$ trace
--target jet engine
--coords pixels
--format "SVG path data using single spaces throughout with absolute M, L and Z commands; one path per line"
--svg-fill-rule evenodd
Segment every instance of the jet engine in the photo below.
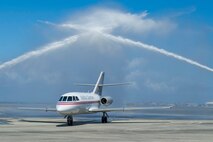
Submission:
M 107 96 L 106 97 L 102 97 L 101 100 L 101 104 L 108 106 L 108 105 L 112 104 L 113 100 L 111 97 Z

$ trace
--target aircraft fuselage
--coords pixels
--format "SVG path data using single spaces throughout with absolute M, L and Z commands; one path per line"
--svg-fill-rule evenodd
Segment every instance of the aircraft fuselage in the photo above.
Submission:
M 94 108 L 99 108 L 100 106 L 100 99 L 101 99 L 99 95 L 92 93 L 88 93 L 74 92 L 70 92 L 72 93 L 67 93 L 61 96 L 61 97 L 57 103 L 56 108 L 57 112 L 61 114 L 66 116 L 67 115 L 83 114 L 88 113 L 92 113 L 88 110 Z

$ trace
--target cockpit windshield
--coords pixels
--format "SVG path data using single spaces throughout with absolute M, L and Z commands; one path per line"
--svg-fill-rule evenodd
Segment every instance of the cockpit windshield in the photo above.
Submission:
M 63 101 L 66 101 L 67 100 L 67 96 L 64 96 L 63 99 Z
M 79 98 L 76 96 L 64 96 L 60 97 L 59 101 L 67 102 L 78 101 L 79 101 Z
M 72 101 L 73 100 L 72 97 L 73 96 L 69 96 L 67 101 Z
M 59 101 L 61 101 L 63 97 L 64 96 L 60 97 Z

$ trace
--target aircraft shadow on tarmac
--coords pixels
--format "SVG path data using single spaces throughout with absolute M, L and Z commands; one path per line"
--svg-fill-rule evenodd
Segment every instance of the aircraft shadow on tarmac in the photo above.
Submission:
M 91 124 L 102 124 L 100 122 L 94 121 L 75 121 L 73 124 L 73 126 L 77 126 Z M 71 127 L 66 124 L 68 123 L 63 123 L 63 124 L 56 125 L 56 127 Z
M 57 121 L 51 120 L 35 120 L 31 119 L 29 120 L 25 119 L 22 119 L 18 121 L 24 122 L 39 123 L 54 123 L 59 124 L 55 126 L 57 127 L 67 127 L 68 126 L 66 122 Z M 74 126 L 82 125 L 91 124 L 100 124 L 98 123 L 102 124 L 100 122 L 96 121 L 75 121 L 73 125 Z
M 65 123 L 63 122 L 50 120 L 35 120 L 31 119 L 29 120 L 25 119 L 22 119 L 18 121 L 25 122 L 38 123 Z
M 51 120 L 34 120 L 30 119 L 30 120 L 25 119 L 22 119 L 18 121 L 24 122 L 39 123 L 53 123 L 57 124 L 56 127 L 71 127 L 69 126 L 68 126 L 66 122 L 57 121 Z M 123 123 L 170 123 L 170 121 L 162 121 L 164 122 L 157 121 L 153 121 L 149 122 L 145 121 L 109 121 L 108 123 L 120 124 Z M 95 120 L 83 120 L 81 121 L 75 121 L 73 125 L 73 126 L 77 126 L 91 124 L 98 124 L 105 125 L 103 124 L 99 121 Z
M 149 122 L 143 121 L 137 122 L 139 121 L 133 122 L 135 121 L 122 121 L 116 122 L 117 121 L 111 123 L 127 123 L 125 124 L 132 123 L 171 123 L 168 121 L 159 122 L 157 121 L 153 121 Z

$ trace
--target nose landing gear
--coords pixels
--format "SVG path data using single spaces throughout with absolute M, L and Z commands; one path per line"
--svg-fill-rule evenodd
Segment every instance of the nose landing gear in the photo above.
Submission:
M 105 112 L 103 112 L 103 115 L 101 121 L 102 119 L 102 123 L 108 123 L 108 119 L 107 121 L 108 117 L 108 114 Z
M 68 126 L 72 126 L 73 124 L 73 117 L 71 116 L 67 116 L 67 124 Z

